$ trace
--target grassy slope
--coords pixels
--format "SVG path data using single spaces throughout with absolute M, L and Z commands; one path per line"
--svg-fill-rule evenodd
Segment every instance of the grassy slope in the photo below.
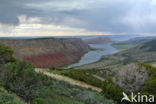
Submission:
M 56 69 L 52 69 L 48 71 L 51 73 L 55 73 L 54 74 L 66 76 L 71 78 L 77 80 L 87 83 L 87 84 L 95 86 L 101 88 L 102 86 L 103 80 L 104 80 L 109 77 L 114 75 L 115 73 L 108 70 L 96 70 L 92 69 L 88 70 L 84 70 L 78 69 L 80 70 L 68 69 L 64 70 Z
M 46 101 L 51 100 L 54 102 L 57 102 L 53 104 L 114 104 L 114 102 L 110 100 L 104 98 L 102 95 L 95 91 L 89 90 L 91 89 L 87 89 L 80 87 L 71 85 L 63 81 L 54 80 L 56 81 L 54 81 L 53 90 L 54 88 L 53 92 L 50 92 L 50 93 L 55 95 L 55 97 L 53 98 L 45 98 L 48 100 Z
M 135 47 L 136 45 L 131 44 L 123 45 L 125 44 L 120 45 L 116 44 L 113 44 L 112 46 L 121 51 L 129 49 Z
M 52 90 L 45 90 L 45 92 L 47 92 L 44 98 L 42 98 L 42 102 L 39 103 L 42 104 L 116 104 L 111 100 L 109 100 L 105 98 L 99 93 L 90 89 L 88 89 L 76 86 L 71 85 L 63 81 L 58 81 L 60 80 L 53 79 L 53 83 Z M 10 94 L 5 90 L 1 87 L 0 88 L 0 104 L 27 104 L 22 100 L 14 94 Z M 40 104 L 38 103 L 37 103 L 35 104 Z
M 90 77 L 84 81 L 85 80 L 83 80 L 84 82 L 80 81 L 78 80 L 81 80 L 76 78 L 80 78 L 79 76 L 81 76 L 82 79 L 83 76 L 81 75 L 80 74 L 79 72 L 76 77 L 76 74 L 74 74 L 74 78 L 72 77 L 73 78 L 68 78 L 71 76 L 67 77 L 63 75 L 55 74 L 53 72 L 49 71 L 50 72 L 46 71 L 44 70 L 46 69 L 40 69 L 36 68 L 35 70 L 36 72 L 40 72 L 43 73 L 43 74 L 53 78 L 67 82 L 71 84 L 72 85 L 80 86 L 81 87 L 86 88 L 90 88 L 96 91 L 100 92 L 103 91 L 99 88 L 91 85 L 92 84 L 83 83 L 86 81 L 94 80 L 94 81 L 93 85 L 95 82 L 94 77 Z M 69 72 L 65 74 L 70 75 L 72 74 Z M 86 78 L 85 76 L 84 78 Z M 77 80 L 74 80 L 75 79 Z
M 11 94 L 8 92 L 2 87 L 0 87 L 0 104 L 27 104 L 18 97 L 14 94 Z

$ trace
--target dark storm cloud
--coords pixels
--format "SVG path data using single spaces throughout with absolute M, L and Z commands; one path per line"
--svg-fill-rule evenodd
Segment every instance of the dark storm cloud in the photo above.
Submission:
M 0 22 L 4 24 L 18 24 L 18 20 L 16 16 L 17 16 L 18 12 L 17 14 L 17 6 L 13 5 L 9 2 L 6 0 L 1 0 L 0 3 Z
M 156 6 L 156 1 L 154 0 L 129 0 L 131 1 L 125 0 L 115 0 L 117 1 L 111 0 L 0 0 L 0 23 L 5 24 L 14 25 L 18 25 L 19 23 L 18 16 L 21 15 L 25 15 L 28 17 L 38 17 L 42 20 L 41 23 L 46 24 L 62 25 L 67 26 L 83 28 L 92 31 L 120 33 L 125 32 L 147 32 L 156 33 L 156 29 L 153 28 L 156 26 L 156 12 L 155 14 Z
M 47 11 L 42 11 L 40 8 L 43 17 L 46 21 L 43 22 L 45 23 L 50 23 L 58 25 L 67 25 L 67 26 L 83 28 L 87 29 L 90 31 L 96 31 L 111 32 L 109 31 L 118 32 L 123 32 L 123 30 L 130 31 L 131 31 L 131 28 L 126 26 L 123 24 L 119 24 L 120 21 L 118 20 L 120 19 L 127 13 L 127 9 L 129 9 L 129 4 L 125 4 L 119 3 L 118 2 L 116 3 L 106 5 L 108 6 L 102 5 L 101 4 L 99 8 L 98 5 L 93 5 L 92 3 L 91 7 L 85 8 L 86 7 L 80 9 L 76 8 L 67 9 L 67 8 L 61 10 L 57 10 L 60 8 L 47 9 Z M 78 22 L 82 21 L 82 24 L 71 20 L 74 19 L 80 21 Z M 120 6 L 120 5 L 124 5 L 125 6 Z M 69 21 L 66 21 L 67 20 Z
M 0 0 L 0 23 L 4 24 L 17 25 L 18 25 L 19 22 L 18 17 L 20 15 L 25 14 L 29 16 L 35 16 L 40 13 L 39 12 L 39 11 L 34 9 L 30 9 L 25 7 L 25 4 L 30 3 L 36 2 L 36 0 Z M 37 2 L 40 2 L 44 0 L 39 1 L 41 0 L 37 0 Z

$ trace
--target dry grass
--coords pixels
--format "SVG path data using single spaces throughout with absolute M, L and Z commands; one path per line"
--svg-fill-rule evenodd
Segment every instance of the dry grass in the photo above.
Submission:
M 59 80 L 62 80 L 67 82 L 73 85 L 75 85 L 86 88 L 91 88 L 93 90 L 100 92 L 103 90 L 99 88 L 85 83 L 80 81 L 78 81 L 68 77 L 60 75 L 47 72 L 48 71 L 43 69 L 37 68 L 35 70 L 36 72 L 40 72 L 48 76 L 55 78 Z

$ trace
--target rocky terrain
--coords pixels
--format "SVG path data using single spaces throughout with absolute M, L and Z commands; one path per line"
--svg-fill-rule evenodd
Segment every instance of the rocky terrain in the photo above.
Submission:
M 42 38 L 38 39 L 34 39 L 18 40 L 6 40 L 4 39 L 0 40 L 0 44 L 4 44 L 11 47 L 14 51 L 14 56 L 17 58 L 23 59 L 28 62 L 34 65 L 36 66 L 34 67 L 42 67 L 46 68 L 54 66 L 54 67 L 58 67 L 73 63 L 74 62 L 80 59 L 81 56 L 88 52 L 88 45 L 85 43 L 80 39 L 75 39 L 71 38 L 67 39 L 47 38 Z
M 116 85 L 120 86 L 120 88 L 121 88 L 128 93 L 135 92 L 136 92 L 140 91 L 142 87 L 145 83 L 149 77 L 149 71 L 144 67 L 135 63 L 130 64 L 126 65 L 123 69 L 119 70 L 119 71 L 115 76 L 114 78 L 113 76 L 113 83 Z
M 110 38 L 106 37 L 96 37 L 98 38 L 85 39 L 84 40 L 85 43 L 90 44 L 96 44 L 109 43 L 114 41 Z

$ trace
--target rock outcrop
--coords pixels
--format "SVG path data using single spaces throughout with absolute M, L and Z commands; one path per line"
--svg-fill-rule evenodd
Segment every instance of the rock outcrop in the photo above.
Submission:
M 113 77 L 113 83 L 117 85 L 126 92 L 129 93 L 133 92 L 137 92 L 141 90 L 142 86 L 144 85 L 146 81 L 149 77 L 149 71 L 144 67 L 137 64 L 132 63 L 134 64 L 129 64 L 121 70 L 119 71 L 115 77 Z

